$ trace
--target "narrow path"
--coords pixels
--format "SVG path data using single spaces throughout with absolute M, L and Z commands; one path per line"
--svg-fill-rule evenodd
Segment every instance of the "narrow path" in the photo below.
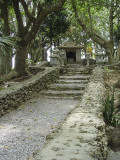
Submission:
M 61 76 L 59 80 L 54 85 L 50 85 L 49 90 L 39 93 L 38 97 L 35 98 L 27 102 L 22 105 L 16 110 L 9 113 L 0 118 L 0 160 L 24 160 L 29 156 L 35 151 L 42 148 L 46 140 L 46 136 L 54 130 L 58 128 L 67 116 L 68 113 L 74 109 L 78 102 L 81 96 L 80 92 L 83 93 L 83 88 L 84 90 L 88 81 L 89 77 L 85 78 L 80 78 L 81 76 L 85 77 L 85 75 L 80 76 L 84 70 L 83 68 L 81 69 L 77 69 L 76 67 L 73 71 L 69 66 L 68 72 L 65 75 Z M 75 75 L 71 78 L 70 79 L 71 74 Z M 78 86 L 77 84 L 79 84 L 79 88 Z M 50 94 L 47 93 L 50 92 Z M 76 75 L 75 73 L 76 70 Z M 64 91 L 64 96 L 63 94 Z

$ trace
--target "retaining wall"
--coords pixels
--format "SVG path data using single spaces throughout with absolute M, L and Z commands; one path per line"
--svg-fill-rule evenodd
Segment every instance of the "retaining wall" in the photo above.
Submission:
M 29 99 L 33 97 L 35 94 L 43 89 L 47 88 L 48 85 L 56 80 L 59 76 L 59 70 L 56 68 L 51 68 L 49 67 L 44 69 L 46 70 L 35 75 L 31 78 L 29 79 L 14 85 L 6 89 L 0 91 L 0 116 L 2 116 L 5 112 L 11 108 L 15 108 L 19 106 L 17 105 L 20 105 L 20 103 Z

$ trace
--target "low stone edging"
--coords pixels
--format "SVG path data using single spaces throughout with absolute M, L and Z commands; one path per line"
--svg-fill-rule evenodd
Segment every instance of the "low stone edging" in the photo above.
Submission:
M 104 107 L 105 91 L 106 90 L 105 87 L 103 77 L 103 73 L 102 68 L 98 67 L 95 67 L 89 83 L 88 84 L 88 88 L 87 86 L 86 91 L 83 97 L 82 102 L 80 102 L 80 106 L 84 107 L 91 113 L 93 117 L 91 117 L 90 123 L 93 122 L 93 128 L 94 126 L 97 130 L 97 135 L 95 139 L 96 144 L 95 149 L 93 152 L 91 149 L 91 154 L 95 160 L 103 160 L 107 159 L 108 154 L 107 141 L 106 133 L 105 128 L 105 124 L 103 114 Z
M 44 68 L 49 66 L 49 62 L 45 61 L 41 62 L 41 63 L 34 66 L 29 66 L 28 71 L 32 74 L 34 75 L 40 72 L 42 72 L 46 69 Z
M 48 85 L 56 80 L 59 76 L 59 70 L 56 68 L 52 68 L 48 67 L 41 73 L 39 73 L 35 75 L 31 78 L 20 83 L 14 85 L 6 89 L 0 91 L 0 116 L 2 116 L 6 111 L 7 110 L 11 108 L 15 108 L 19 106 L 17 105 L 20 105 L 20 103 L 29 99 L 36 93 L 47 87 L 47 85 Z

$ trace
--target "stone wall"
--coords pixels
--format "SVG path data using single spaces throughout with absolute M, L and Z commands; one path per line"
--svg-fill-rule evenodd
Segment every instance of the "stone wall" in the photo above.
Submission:
M 92 153 L 92 157 L 98 160 L 98 159 L 103 160 L 107 159 L 108 150 L 107 145 L 107 140 L 105 128 L 105 124 L 103 116 L 104 105 L 105 93 L 106 89 L 105 88 L 103 77 L 103 72 L 101 68 L 99 67 L 95 67 L 89 83 L 85 93 L 83 97 L 83 103 L 79 104 L 86 108 L 86 111 L 87 109 L 90 114 L 91 112 L 91 122 L 93 123 L 92 126 L 93 127 L 97 129 L 97 135 L 93 142 L 93 143 L 95 142 L 96 143 L 95 148 L 95 150 L 90 153 Z
M 29 66 L 28 71 L 32 74 L 34 75 L 40 72 L 42 72 L 46 69 L 43 67 L 48 67 L 49 63 L 50 62 L 45 61 L 41 62 L 41 63 L 34 66 Z
M 59 70 L 57 68 L 53 68 L 47 67 L 44 72 L 40 73 L 39 73 L 35 75 L 31 78 L 20 83 L 15 84 L 8 88 L 1 91 L 0 92 L 0 116 L 2 116 L 5 112 L 11 108 L 15 108 L 19 106 L 17 105 L 20 105 L 20 103 L 29 99 L 33 97 L 32 96 L 36 95 L 35 94 L 43 89 L 47 88 L 47 84 L 48 85 L 56 80 L 59 76 Z

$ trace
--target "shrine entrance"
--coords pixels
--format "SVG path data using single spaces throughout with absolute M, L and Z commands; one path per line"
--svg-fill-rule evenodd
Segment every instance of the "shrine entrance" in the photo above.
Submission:
M 74 51 L 66 51 L 66 54 L 67 62 L 75 62 L 76 60 L 76 52 Z
M 64 52 L 65 56 L 67 62 L 80 62 L 81 64 L 81 49 L 85 48 L 83 47 L 85 46 L 81 45 L 71 42 L 68 42 L 64 43 L 65 44 L 59 46 L 59 50 L 62 50 Z

